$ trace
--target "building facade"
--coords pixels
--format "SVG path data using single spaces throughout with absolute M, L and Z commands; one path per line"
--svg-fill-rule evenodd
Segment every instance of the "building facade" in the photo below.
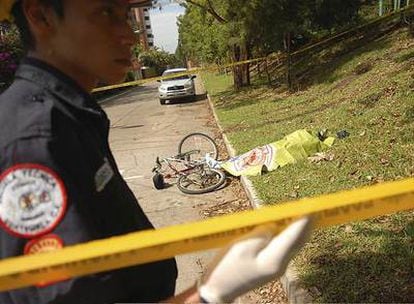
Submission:
M 149 10 L 151 9 L 151 1 L 139 0 L 130 0 L 129 2 L 131 6 L 130 19 L 131 17 L 135 33 L 139 36 L 139 41 L 145 51 L 153 47 L 154 47 L 154 38 L 151 23 Z

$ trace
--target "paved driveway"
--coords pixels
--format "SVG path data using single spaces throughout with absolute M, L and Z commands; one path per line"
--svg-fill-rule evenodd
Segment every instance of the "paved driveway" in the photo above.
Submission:
M 213 135 L 213 130 L 207 126 L 207 122 L 212 119 L 204 92 L 199 92 L 196 101 L 171 104 L 161 106 L 157 98 L 156 89 L 156 84 L 150 84 L 135 89 L 117 98 L 103 103 L 102 105 L 111 120 L 110 143 L 122 174 L 134 192 L 144 210 L 156 227 L 168 226 L 200 220 L 200 211 L 216 204 L 233 200 L 233 195 L 230 189 L 224 189 L 212 193 L 200 195 L 186 195 L 182 193 L 174 186 L 160 191 L 155 189 L 152 184 L 152 169 L 156 156 L 168 156 L 176 154 L 179 140 L 189 133 L 198 131 Z M 212 251 L 178 257 L 179 277 L 177 284 L 177 293 L 193 285 L 212 256 Z

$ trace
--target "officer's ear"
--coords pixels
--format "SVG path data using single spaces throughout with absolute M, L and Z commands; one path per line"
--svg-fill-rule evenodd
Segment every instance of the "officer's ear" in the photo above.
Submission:
M 28 23 L 32 32 L 36 37 L 43 36 L 49 34 L 53 31 L 53 26 L 56 21 L 56 14 L 52 8 L 44 4 L 44 1 L 38 0 L 23 0 L 22 7 L 24 13 L 26 17 Z

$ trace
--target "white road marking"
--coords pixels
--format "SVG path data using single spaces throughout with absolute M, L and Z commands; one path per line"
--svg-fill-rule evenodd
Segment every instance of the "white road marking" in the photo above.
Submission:
M 136 179 L 143 178 L 145 177 L 140 175 L 139 175 L 137 176 L 133 176 L 124 178 L 124 180 L 127 180 L 125 181 L 130 180 Z

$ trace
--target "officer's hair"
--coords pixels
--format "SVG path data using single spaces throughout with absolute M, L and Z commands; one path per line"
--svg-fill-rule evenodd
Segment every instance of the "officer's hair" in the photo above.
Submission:
M 14 22 L 19 30 L 22 42 L 24 47 L 26 51 L 35 49 L 36 44 L 35 40 L 30 30 L 28 22 L 24 13 L 22 4 L 23 0 L 18 0 L 14 5 L 12 9 L 12 14 L 14 18 Z M 63 0 L 40 0 L 46 6 L 52 7 L 56 13 L 59 17 L 63 17 L 64 13 Z

